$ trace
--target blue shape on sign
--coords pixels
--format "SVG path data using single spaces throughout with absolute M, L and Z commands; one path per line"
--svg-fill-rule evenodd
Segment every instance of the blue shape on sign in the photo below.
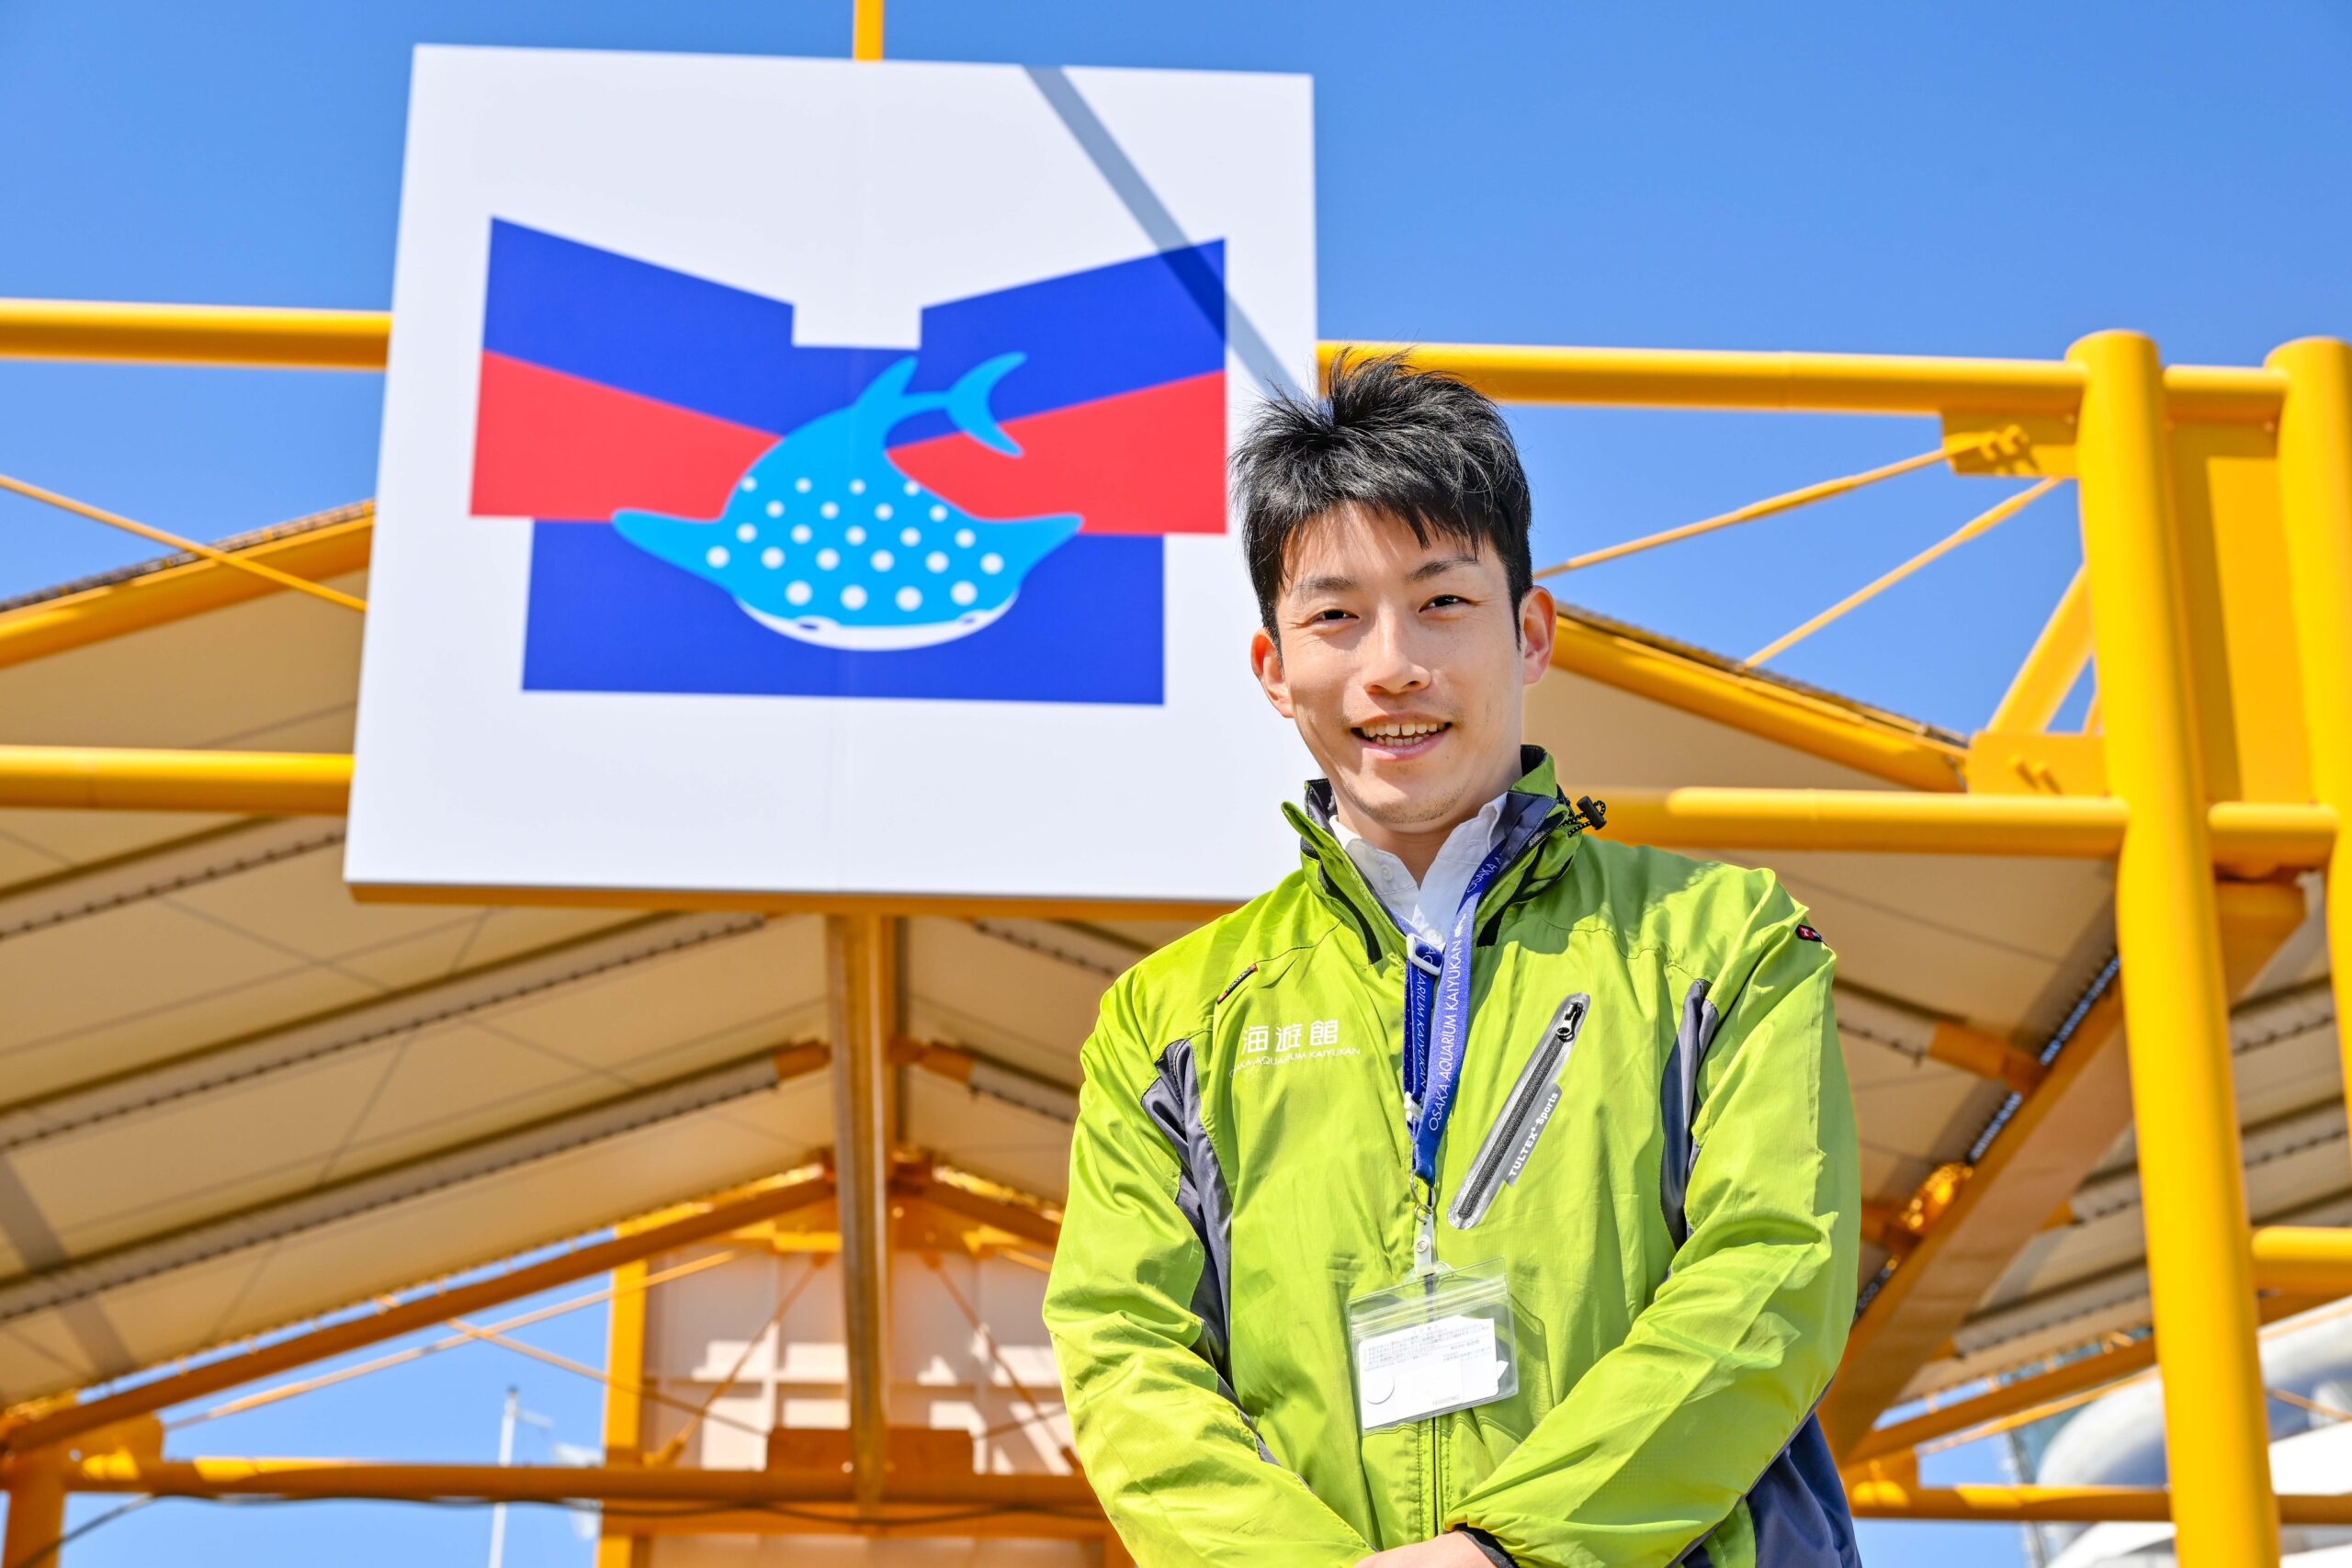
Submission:
M 621 538 L 614 528 L 587 523 L 535 523 L 523 685 L 527 690 L 751 694 L 1157 705 L 1164 700 L 1163 542 L 1156 536 L 1080 536 L 1040 559 L 1021 589 L 1021 611 L 953 642 L 879 655 L 832 649 L 776 635 L 738 610 L 725 589 L 662 562 Z M 602 617 L 576 613 L 583 604 L 606 607 Z M 574 607 L 571 614 L 542 615 L 548 604 Z
M 1025 356 L 1010 352 L 974 367 L 944 392 L 908 393 L 917 360 L 901 357 L 846 407 L 818 417 L 762 454 L 739 481 L 722 515 L 715 520 L 680 518 L 628 508 L 611 519 L 619 535 L 650 554 L 722 587 L 755 621 L 790 637 L 830 648 L 894 653 L 966 637 L 991 624 L 1012 606 L 1030 569 L 1077 533 L 1082 519 L 1073 515 L 989 522 L 926 491 L 890 460 L 884 445 L 893 427 L 922 412 L 943 410 L 959 431 L 1004 455 L 1020 451 L 988 408 L 989 390 Z

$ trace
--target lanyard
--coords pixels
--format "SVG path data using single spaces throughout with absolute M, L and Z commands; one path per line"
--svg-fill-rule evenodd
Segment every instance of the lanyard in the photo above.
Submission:
M 1484 892 L 1525 843 L 1507 827 L 1498 842 L 1476 870 L 1456 912 L 1442 955 L 1416 938 L 1408 937 L 1404 1066 L 1405 1090 L 1411 1108 L 1415 1172 L 1421 1179 L 1434 1186 L 1438 1148 L 1453 1107 L 1462 1066 L 1469 1010 L 1472 961 L 1477 909 Z

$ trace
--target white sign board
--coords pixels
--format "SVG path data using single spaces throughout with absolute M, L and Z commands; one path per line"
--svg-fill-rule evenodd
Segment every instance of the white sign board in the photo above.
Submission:
M 1293 863 L 1277 807 L 1311 766 L 1249 677 L 1245 649 L 1256 615 L 1225 491 L 1226 448 L 1266 386 L 1311 383 L 1315 321 L 1310 84 L 1291 76 L 432 48 L 415 57 L 345 876 L 356 886 L 1204 900 L 1249 897 Z

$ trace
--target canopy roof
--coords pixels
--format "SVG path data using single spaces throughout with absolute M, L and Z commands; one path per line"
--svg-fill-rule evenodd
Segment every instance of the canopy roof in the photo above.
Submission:
M 826 1082 L 788 1048 L 823 1040 L 829 1022 L 821 916 L 356 902 L 342 881 L 341 820 L 113 812 L 0 810 L 0 1404 L 89 1385 L 571 1237 L 650 1210 L 803 1164 L 831 1139 Z M 2103 861 L 1796 852 L 1767 857 L 1840 954 L 1840 1019 L 1863 1131 L 1869 1305 L 1856 1343 L 1882 1359 L 1870 1408 L 2028 1362 L 2149 1318 L 2122 1053 L 2111 1040 L 2112 867 Z M 145 592 L 225 570 L 182 556 L 0 604 L 0 707 L 11 742 L 339 753 L 351 746 L 362 620 L 293 592 Z M 1569 609 L 1558 670 L 1530 696 L 1529 738 L 1553 750 L 1569 793 L 1701 784 L 1895 790 L 1897 776 L 1959 787 L 1963 739 Z M 899 965 L 903 1033 L 964 1052 L 969 1082 L 909 1068 L 901 1089 L 900 1143 L 1050 1202 L 1062 1190 L 1078 1047 L 1107 981 L 1187 922 L 923 917 L 905 920 Z M 2326 1223 L 2352 1218 L 2344 1110 L 2316 914 L 2294 912 L 2251 956 L 2234 1033 L 2254 1217 Z M 367 508 L 331 513 L 233 541 L 364 593 Z M 1752 716 L 1786 710 L 1855 738 L 1846 748 L 1799 745 L 1799 727 Z M 105 637 L 40 641 L 85 613 L 115 617 Z M 1628 666 L 1672 670 L 1673 680 L 1620 679 Z M 1975 1171 L 1945 1217 L 1958 1167 Z

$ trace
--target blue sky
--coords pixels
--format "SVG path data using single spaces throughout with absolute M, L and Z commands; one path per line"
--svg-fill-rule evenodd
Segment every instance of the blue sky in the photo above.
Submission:
M 2299 334 L 2351 335 L 2352 15 L 2325 1 L 2228 7 L 2166 3 L 1913 7 L 1838 4 L 1683 9 L 1579 4 L 1195 3 L 1146 6 L 1052 0 L 892 0 L 890 51 L 904 58 L 1300 71 L 1317 76 L 1321 332 L 1329 337 L 2057 356 L 2079 334 L 2114 325 L 2150 332 L 2172 360 L 2248 363 Z M 847 52 L 849 0 L 651 6 L 594 0 L 349 5 L 2 2 L 0 22 L 0 295 L 369 308 L 388 303 L 410 46 L 422 41 L 833 55 Z M 180 532 L 212 538 L 370 494 L 381 393 L 374 376 L 0 364 L 0 469 Z M 1932 446 L 1931 422 L 1527 410 L 1514 414 L 1537 491 L 1537 557 L 1549 560 Z M 1928 472 L 1815 509 L 1577 575 L 1563 597 L 1724 652 L 1745 654 L 1952 528 L 2010 487 Z M 1777 661 L 1789 673 L 1960 729 L 1981 723 L 2079 558 L 2071 497 L 2063 491 Z M 510 1380 L 574 1442 L 594 1440 L 595 1387 L 479 1347 L 200 1431 L 205 1450 L 488 1458 Z M 345 1507 L 233 1511 L 172 1503 L 127 1517 L 71 1549 L 74 1563 L 127 1563 L 162 1556 L 268 1562 L 465 1561 L 488 1540 L 481 1516 Z M 142 542 L 0 495 L 0 597 L 150 555 Z M 1927 1564 L 2010 1561 L 2007 1531 L 1907 1527 L 1871 1534 L 1879 1560 Z M 561 1517 L 518 1519 L 510 1563 L 584 1562 Z M 588 1310 L 536 1332 L 571 1355 L 601 1354 L 601 1313 Z M 1990 1458 L 1960 1456 L 1964 1472 L 1990 1480 Z

